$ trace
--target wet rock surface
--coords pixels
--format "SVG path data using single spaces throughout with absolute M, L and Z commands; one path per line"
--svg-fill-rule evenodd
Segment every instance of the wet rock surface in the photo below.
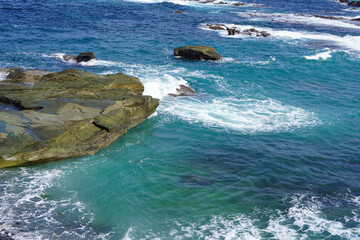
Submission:
M 226 25 L 222 24 L 208 24 L 206 25 L 209 29 L 219 31 L 226 30 L 229 36 L 230 34 L 231 36 L 238 35 L 244 35 L 256 37 L 267 37 L 271 36 L 271 34 L 265 31 L 260 31 L 256 29 L 252 28 L 250 29 L 246 29 L 242 31 L 237 29 L 236 27 L 227 27 Z
M 221 59 L 222 58 L 216 51 L 216 49 L 208 46 L 183 46 L 185 47 L 175 48 L 174 51 L 174 56 L 179 57 L 181 57 L 185 59 L 194 60 L 212 60 L 216 61 Z
M 182 85 L 180 85 L 179 88 L 176 89 L 176 93 L 170 93 L 169 95 L 174 97 L 187 96 L 191 96 L 195 94 L 196 93 L 195 90 L 188 86 Z
M 76 61 L 78 63 L 83 62 L 87 62 L 93 59 L 96 59 L 95 54 L 92 52 L 83 52 L 76 56 L 76 55 L 65 54 L 63 57 L 64 60 L 67 61 Z
M 144 87 L 138 78 L 127 76 L 121 73 L 117 74 L 99 75 L 76 69 L 70 69 L 54 73 L 50 73 L 41 70 L 30 70 L 12 69 L 5 80 L 0 82 L 0 102 L 15 106 L 19 111 L 0 111 L 0 168 L 42 162 L 46 162 L 96 153 L 100 149 L 108 146 L 131 128 L 141 123 L 155 111 L 159 103 L 159 99 L 154 99 L 150 96 L 143 96 Z M 28 85 L 27 74 L 31 71 L 31 76 L 36 80 L 32 85 Z

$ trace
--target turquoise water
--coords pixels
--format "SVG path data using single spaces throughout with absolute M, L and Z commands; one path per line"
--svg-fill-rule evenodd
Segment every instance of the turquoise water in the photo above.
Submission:
M 358 70 L 360 61 L 360 23 L 349 19 L 360 15 L 359 10 L 349 10 L 345 5 L 327 0 L 290 2 L 285 0 L 271 1 L 267 0 L 249 1 L 245 7 L 234 7 L 227 5 L 206 5 L 184 1 L 125 1 L 105 0 L 101 1 L 25 0 L 8 1 L 0 0 L 0 67 L 40 68 L 51 71 L 57 71 L 73 67 L 101 74 L 120 72 L 139 77 L 145 86 L 145 93 L 161 99 L 160 106 L 155 114 L 107 148 L 95 155 L 24 168 L 0 169 L 0 228 L 14 234 L 13 239 L 360 239 L 360 74 Z M 214 46 L 224 58 L 221 62 L 187 61 L 173 58 L 173 48 L 190 44 Z M 270 38 L 229 37 L 223 32 L 211 31 L 204 26 L 208 23 L 234 24 L 243 29 L 253 27 L 271 32 Z M 98 60 L 80 65 L 62 62 L 62 54 L 76 54 L 85 51 L 94 51 Z M 172 98 L 167 93 L 174 93 L 179 84 L 191 86 L 198 94 L 192 97 Z M 312 15 L 330 15 L 344 18 L 332 19 L 317 18 Z M 181 10 L 185 14 L 172 14 L 176 10 Z M 257 7 L 250 4 L 265 4 L 265 7 Z

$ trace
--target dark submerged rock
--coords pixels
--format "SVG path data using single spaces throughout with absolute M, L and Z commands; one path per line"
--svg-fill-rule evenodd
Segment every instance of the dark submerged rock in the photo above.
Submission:
M 181 182 L 184 184 L 204 185 L 209 185 L 213 183 L 213 180 L 208 179 L 194 174 L 190 174 L 183 176 Z
M 212 60 L 216 61 L 221 59 L 222 58 L 216 51 L 216 49 L 208 46 L 183 46 L 185 47 L 175 48 L 174 51 L 174 56 L 182 57 L 183 58 L 193 60 Z

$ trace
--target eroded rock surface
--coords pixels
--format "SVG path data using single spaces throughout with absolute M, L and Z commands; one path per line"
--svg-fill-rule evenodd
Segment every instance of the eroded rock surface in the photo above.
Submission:
M 95 154 L 100 149 L 108 146 L 131 128 L 141 123 L 155 111 L 159 103 L 159 99 L 154 99 L 150 96 L 143 96 L 144 87 L 138 78 L 127 76 L 121 73 L 117 74 L 99 75 L 76 69 L 69 69 L 63 71 L 50 74 L 40 70 L 31 70 L 36 80 L 33 85 L 22 84 L 28 81 L 15 74 L 14 78 L 9 74 L 5 80 L 0 82 L 0 102 L 15 105 L 20 111 L 0 111 L 0 168 L 40 162 L 45 162 L 91 154 Z M 31 71 L 17 70 L 21 73 Z
M 212 60 L 216 61 L 221 59 L 222 57 L 217 53 L 215 48 L 210 47 L 206 46 L 183 46 L 185 47 L 175 48 L 174 51 L 174 56 L 181 57 L 186 59 L 195 60 Z

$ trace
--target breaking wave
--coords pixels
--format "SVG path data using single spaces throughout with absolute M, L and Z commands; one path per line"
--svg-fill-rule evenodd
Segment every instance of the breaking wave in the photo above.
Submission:
M 309 60 L 326 60 L 331 58 L 332 56 L 331 54 L 335 51 L 329 50 L 327 51 L 318 53 L 314 55 L 308 56 L 303 57 Z
M 328 219 L 326 215 L 322 213 L 323 205 L 320 198 L 314 197 L 308 197 L 304 195 L 293 195 L 287 202 L 291 206 L 285 210 L 263 211 L 260 213 L 262 219 L 265 217 L 269 219 L 266 224 L 258 224 L 262 221 L 255 210 L 253 215 L 237 214 L 226 216 L 213 216 L 208 220 L 200 219 L 196 222 L 191 223 L 178 220 L 173 223 L 174 227 L 170 232 L 154 233 L 151 231 L 146 233 L 146 237 L 141 237 L 143 230 L 131 226 L 123 239 L 129 240 L 134 239 L 165 239 L 169 237 L 179 240 L 186 239 L 275 239 L 283 240 L 310 239 L 338 238 L 345 239 L 357 239 L 360 237 L 359 218 L 358 212 L 349 216 L 347 221 L 353 221 L 357 225 L 353 227 L 345 227 L 345 221 L 335 220 Z M 355 197 L 347 200 L 351 202 Z
M 304 25 L 311 26 L 326 26 L 340 28 L 356 29 L 360 29 L 360 25 L 354 24 L 354 22 L 349 22 L 352 18 L 341 16 L 327 16 L 317 15 L 295 14 L 271 13 L 265 13 L 254 11 L 247 12 L 240 12 L 236 14 L 241 17 L 247 18 L 252 21 L 259 21 L 263 20 L 282 23 L 291 23 Z
M 238 29 L 242 31 L 248 29 L 255 28 L 260 31 L 265 31 L 271 34 L 270 39 L 273 38 L 283 40 L 285 41 L 290 40 L 307 40 L 320 41 L 326 43 L 331 43 L 341 48 L 354 50 L 356 51 L 360 51 L 360 36 L 345 36 L 343 37 L 330 34 L 319 33 L 313 32 L 300 31 L 278 30 L 272 28 L 264 27 L 257 27 L 248 25 L 223 24 L 230 28 L 236 27 Z M 207 24 L 203 24 L 199 27 L 204 30 L 219 32 L 218 33 L 220 36 L 234 38 L 252 38 L 254 37 L 245 36 L 241 34 L 230 36 L 226 30 L 212 30 L 205 26 Z
M 168 101 L 158 110 L 175 115 L 179 118 L 188 122 L 203 125 L 207 127 L 222 128 L 230 130 L 236 130 L 245 133 L 270 132 L 281 132 L 290 131 L 297 128 L 317 125 L 322 122 L 313 113 L 303 110 L 304 109 L 284 105 L 272 99 L 263 100 L 247 98 L 242 99 L 232 98 L 217 98 L 212 100 L 204 101 L 194 98 L 189 98 L 185 99 L 176 99 L 176 101 Z

